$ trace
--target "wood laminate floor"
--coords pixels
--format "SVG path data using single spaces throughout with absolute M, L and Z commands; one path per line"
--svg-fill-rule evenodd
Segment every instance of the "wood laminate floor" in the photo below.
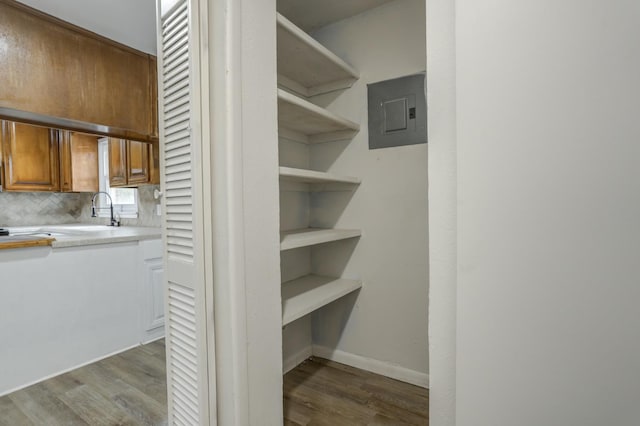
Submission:
M 428 425 L 428 390 L 415 386 L 341 364 L 318 358 L 311 358 L 284 376 L 284 403 L 285 425 L 331 426 L 366 425 Z
M 56 425 L 89 425 L 93 426 L 134 425 L 167 425 L 167 412 L 164 340 L 160 340 L 122 353 L 12 393 L 0 398 L 0 426 Z M 329 425 L 333 426 L 364 425 L 428 425 L 428 390 L 329 361 L 315 358 L 306 361 L 284 376 L 284 401 L 285 425 Z
M 86 425 L 94 426 L 131 425 L 167 425 L 167 404 L 164 339 L 138 347 L 28 387 L 0 398 L 0 426 L 44 425 L 48 426 L 65 425 L 79 426 Z

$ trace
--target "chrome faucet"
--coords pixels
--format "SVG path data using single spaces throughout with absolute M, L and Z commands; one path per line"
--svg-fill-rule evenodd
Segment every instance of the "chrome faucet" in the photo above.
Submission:
M 91 206 L 91 217 L 97 217 L 96 209 L 105 209 L 108 207 L 96 207 L 95 203 L 96 197 L 100 194 L 105 194 L 109 198 L 110 206 L 109 205 L 110 213 L 110 226 L 120 226 L 120 221 L 115 219 L 114 215 L 113 206 L 113 202 L 111 197 L 108 193 L 103 191 L 99 191 L 94 194 L 92 199 Z

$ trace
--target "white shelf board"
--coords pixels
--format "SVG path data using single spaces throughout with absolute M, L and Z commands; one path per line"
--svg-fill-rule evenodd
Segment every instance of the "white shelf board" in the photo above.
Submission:
M 278 118 L 279 130 L 282 136 L 305 143 L 315 143 L 347 139 L 353 137 L 360 129 L 359 124 L 339 116 L 327 110 L 288 92 L 278 88 Z
M 358 71 L 310 36 L 278 12 L 277 17 L 277 57 L 278 83 L 302 95 L 307 97 L 342 89 L 350 87 L 359 77 Z
M 360 14 L 394 0 L 333 0 L 327 1 L 281 0 L 277 0 L 277 10 L 286 16 L 294 22 L 306 32 L 311 32 L 329 25 Z
M 354 177 L 336 175 L 331 173 L 286 167 L 279 167 L 279 174 L 281 179 L 295 182 L 308 183 L 325 183 L 348 184 L 352 184 L 356 185 L 361 183 L 361 179 Z
M 282 284 L 282 300 L 283 326 L 288 324 L 344 296 L 362 287 L 362 282 L 358 280 L 335 278 L 313 275 L 308 275 Z
M 300 229 L 288 231 L 281 231 L 280 246 L 281 251 L 320 244 L 330 242 L 353 238 L 361 236 L 361 230 L 337 229 L 304 228 L 306 229 Z

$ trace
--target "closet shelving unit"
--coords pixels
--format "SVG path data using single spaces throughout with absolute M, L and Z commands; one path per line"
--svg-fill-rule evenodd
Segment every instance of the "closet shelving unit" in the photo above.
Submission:
M 283 306 L 283 326 L 288 324 L 341 297 L 360 288 L 362 285 L 361 281 L 328 277 L 315 275 L 310 275 L 282 284 Z
M 361 183 L 360 179 L 355 177 L 337 175 L 331 173 L 302 169 L 286 167 L 279 167 L 280 180 L 302 183 L 324 183 L 328 184 L 329 183 L 351 185 L 356 185 Z
M 356 135 L 360 128 L 358 124 L 334 114 L 327 110 L 282 89 L 278 89 L 278 123 L 282 133 L 294 140 L 305 143 L 318 143 L 348 139 Z
M 350 87 L 360 76 L 355 69 L 315 40 L 287 19 L 278 13 L 277 17 L 278 81 L 278 117 L 279 133 L 281 137 L 305 144 L 321 143 L 349 139 L 356 135 L 360 129 L 360 125 L 331 112 L 303 98 Z M 362 287 L 362 281 L 335 277 L 329 277 L 310 274 L 282 283 L 283 326 L 288 324 Z M 289 167 L 279 167 L 281 184 L 290 183 L 305 185 L 302 190 L 319 191 L 340 188 L 354 189 L 361 182 L 359 178 L 312 170 Z M 289 250 L 337 241 L 360 237 L 362 231 L 355 229 L 328 229 L 306 228 L 281 232 L 281 251 Z
M 281 231 L 281 242 L 280 246 L 281 250 L 287 250 L 297 248 L 305 247 L 357 237 L 361 236 L 360 230 L 346 229 L 332 229 L 310 228 L 297 230 L 285 231 Z
M 277 13 L 277 42 L 278 56 L 277 60 L 278 74 L 278 84 L 303 96 L 308 97 L 350 87 L 359 77 L 359 73 L 352 67 L 328 49 L 311 37 L 282 15 Z

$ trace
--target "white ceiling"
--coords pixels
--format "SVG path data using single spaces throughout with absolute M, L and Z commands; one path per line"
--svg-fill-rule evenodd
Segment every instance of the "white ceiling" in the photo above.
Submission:
M 144 52 L 156 55 L 155 0 L 18 0 L 22 3 L 63 20 Z M 310 32 L 324 26 L 361 13 L 394 0 L 277 0 L 278 11 L 306 31 Z M 171 4 L 171 0 L 162 0 L 163 8 Z
M 22 3 L 63 20 L 144 52 L 156 55 L 155 0 L 18 0 Z
M 305 31 L 310 32 L 329 24 L 357 15 L 365 11 L 379 6 L 394 0 L 277 0 L 277 10 L 283 15 Z

